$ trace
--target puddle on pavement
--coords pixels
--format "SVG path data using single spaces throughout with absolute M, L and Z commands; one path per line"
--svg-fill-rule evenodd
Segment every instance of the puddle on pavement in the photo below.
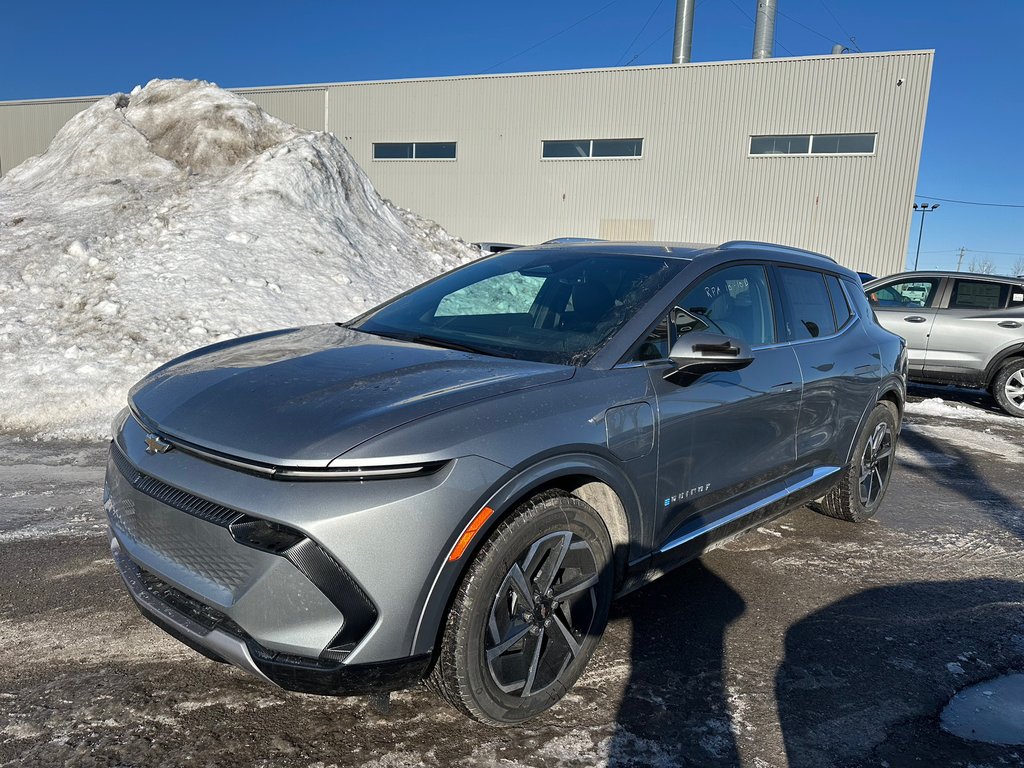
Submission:
M 965 739 L 1003 745 L 1024 745 L 1024 674 L 1011 674 L 975 685 L 961 691 L 952 698 L 941 714 L 941 726 L 950 733 Z

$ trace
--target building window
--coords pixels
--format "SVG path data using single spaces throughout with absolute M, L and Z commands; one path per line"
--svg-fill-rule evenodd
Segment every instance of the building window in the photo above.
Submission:
M 859 133 L 857 134 L 814 134 L 790 135 L 750 136 L 749 155 L 796 155 L 801 156 L 826 154 L 830 155 L 865 154 L 873 154 L 875 150 L 876 133 Z
M 393 142 L 391 143 L 373 143 L 373 159 L 456 159 L 456 142 Z
M 822 134 L 813 136 L 811 150 L 812 154 L 873 154 L 875 146 L 875 134 Z
M 630 138 L 628 139 L 603 139 L 543 141 L 542 158 L 558 159 L 613 158 L 642 157 L 643 138 Z
M 752 136 L 750 143 L 750 155 L 783 155 L 792 154 L 805 155 L 809 153 L 810 135 L 783 135 L 781 136 Z

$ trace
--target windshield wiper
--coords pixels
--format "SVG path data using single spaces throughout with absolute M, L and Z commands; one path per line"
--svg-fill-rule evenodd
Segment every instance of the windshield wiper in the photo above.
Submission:
M 495 352 L 457 342 L 425 335 L 409 336 L 407 340 L 417 343 L 471 353 L 493 356 L 499 356 Z

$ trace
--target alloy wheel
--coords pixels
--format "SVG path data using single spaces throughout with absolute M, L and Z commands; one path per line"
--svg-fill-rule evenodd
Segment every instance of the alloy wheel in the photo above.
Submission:
M 487 666 L 493 681 L 503 693 L 525 697 L 541 692 L 555 683 L 580 652 L 584 642 L 592 630 L 598 610 L 597 588 L 600 576 L 595 555 L 588 542 L 570 531 L 558 531 L 539 538 L 517 557 L 498 588 L 490 610 L 485 648 Z
M 861 503 L 868 508 L 872 507 L 878 500 L 891 471 L 893 455 L 893 434 L 889 424 L 883 421 L 876 426 L 865 446 L 860 462 L 859 493 Z

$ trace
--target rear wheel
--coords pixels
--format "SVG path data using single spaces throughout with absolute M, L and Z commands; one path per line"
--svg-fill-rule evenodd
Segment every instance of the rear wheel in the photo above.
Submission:
M 820 500 L 817 506 L 818 511 L 835 518 L 853 522 L 863 522 L 872 517 L 880 506 L 888 486 L 895 460 L 897 411 L 894 405 L 888 402 L 882 402 L 877 404 L 869 415 L 855 447 L 852 461 L 839 483 Z
M 992 387 L 992 393 L 1001 408 L 1010 415 L 1017 417 L 1024 417 L 1024 359 L 1014 359 L 1003 365 L 993 380 Z
M 446 701 L 475 719 L 495 725 L 514 725 L 544 712 L 562 698 L 583 671 L 605 628 L 613 587 L 612 551 L 606 528 L 597 512 L 583 501 L 560 492 L 549 492 L 530 499 L 503 522 L 476 555 L 457 593 L 445 627 L 439 657 L 427 683 Z

